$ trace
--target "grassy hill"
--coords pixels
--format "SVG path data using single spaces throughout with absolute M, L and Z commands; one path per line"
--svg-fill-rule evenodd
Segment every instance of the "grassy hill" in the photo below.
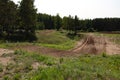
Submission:
M 31 42 L 12 42 L 12 43 L 8 41 L 1 41 L 0 44 L 1 42 L 0 47 L 3 48 L 12 48 L 13 46 L 13 48 L 17 46 L 31 45 L 35 45 L 40 46 L 47 47 L 60 50 L 66 50 L 70 49 L 74 47 L 78 39 L 79 41 L 80 39 L 80 37 L 76 36 L 71 36 L 73 35 L 69 36 L 68 36 L 66 31 L 62 31 L 62 32 L 54 30 L 38 30 L 40 31 L 36 31 L 37 41 Z
M 37 44 L 41 46 L 53 48 L 63 50 L 67 50 L 73 48 L 77 39 L 77 36 L 76 39 L 73 35 L 73 39 L 72 39 L 68 37 L 66 32 L 61 32 L 53 30 L 40 30 L 42 31 L 37 31 L 36 33 L 38 40 L 37 39 Z

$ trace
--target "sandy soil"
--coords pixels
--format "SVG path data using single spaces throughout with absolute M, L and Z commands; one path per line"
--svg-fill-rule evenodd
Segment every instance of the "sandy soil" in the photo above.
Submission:
M 15 53 L 13 52 L 15 51 L 11 50 L 0 48 L 0 63 L 4 65 L 7 65 L 10 61 L 11 63 L 11 57 L 4 57 L 5 54 Z
M 87 34 L 85 38 L 84 38 L 80 41 L 78 41 L 77 45 L 72 49 L 67 51 L 59 50 L 48 48 L 38 46 L 34 45 L 30 45 L 17 47 L 20 49 L 26 50 L 31 52 L 35 52 L 44 54 L 56 56 L 61 56 L 59 57 L 63 56 L 67 56 L 83 54 L 95 54 L 106 53 L 110 55 L 115 54 L 120 54 L 120 49 L 119 45 L 113 43 L 109 41 L 110 40 L 105 37 L 101 36 L 95 36 L 94 34 L 90 33 L 91 34 Z
M 83 54 L 95 54 L 106 53 L 110 55 L 116 54 L 120 54 L 120 45 L 115 44 L 109 41 L 110 40 L 105 37 L 101 36 L 95 36 L 94 34 L 90 33 L 91 34 L 87 34 L 85 38 L 83 38 L 80 42 L 79 40 L 77 44 L 73 49 L 65 51 L 63 50 L 58 50 L 50 48 L 42 47 L 34 45 L 31 45 L 19 46 L 14 49 L 20 49 L 25 50 L 31 52 L 35 52 L 37 53 L 49 55 L 61 57 L 62 56 L 71 56 Z M 0 49 L 0 56 L 4 54 L 5 52 L 6 54 L 9 53 L 13 52 L 13 51 L 5 49 Z M 7 63 L 7 60 L 8 62 L 10 58 L 7 58 L 3 59 L 5 58 L 0 58 L 0 61 L 6 63 Z
M 110 55 L 115 54 L 120 54 L 120 49 L 119 45 L 113 43 L 109 41 L 110 40 L 105 37 L 101 36 L 95 36 L 95 35 L 91 33 L 92 34 L 88 34 L 87 37 L 80 42 L 79 41 L 77 47 L 73 49 L 73 52 L 80 53 L 84 53 L 95 54 L 106 53 Z
M 42 47 L 35 45 L 30 45 L 18 46 L 16 47 L 12 50 L 0 48 L 0 64 L 5 65 L 3 66 L 7 66 L 7 64 L 12 63 L 14 63 L 13 58 L 12 56 L 6 56 L 4 55 L 8 54 L 14 53 L 14 50 L 19 49 L 25 50 L 29 52 L 35 52 L 39 54 L 51 55 L 56 57 L 71 56 L 75 56 L 83 54 L 96 54 L 96 55 L 104 52 L 105 53 L 110 54 L 108 55 L 120 54 L 120 45 L 115 44 L 110 41 L 110 40 L 105 37 L 101 36 L 95 36 L 94 34 L 90 33 L 91 34 L 87 34 L 86 37 L 79 41 L 78 42 L 74 48 L 70 50 L 65 51 L 63 50 L 58 50 L 50 48 Z M 38 69 L 40 65 L 38 62 L 36 62 L 32 64 L 32 66 L 34 69 Z M 0 75 L 0 80 L 6 73 L 5 74 L 6 70 L 7 69 L 3 69 L 3 71 Z M 47 65 L 43 66 L 46 67 L 46 66 Z

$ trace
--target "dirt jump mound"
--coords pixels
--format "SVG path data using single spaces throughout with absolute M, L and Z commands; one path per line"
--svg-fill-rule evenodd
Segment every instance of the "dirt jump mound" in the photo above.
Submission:
M 73 48 L 73 52 L 87 54 L 85 53 L 89 54 L 87 53 L 91 54 L 95 54 L 106 53 L 111 55 L 114 54 L 120 54 L 120 48 L 115 44 L 114 44 L 111 42 L 106 38 L 102 36 L 96 36 L 92 34 L 87 35 L 82 41 L 80 45 L 79 43 L 79 47 L 78 45 L 74 50 Z
M 21 49 L 29 52 L 33 52 L 42 54 L 55 56 L 59 57 L 64 56 L 74 56 L 84 54 L 98 54 L 105 53 L 110 55 L 115 54 L 120 54 L 120 46 L 116 44 L 112 43 L 114 42 L 109 41 L 109 39 L 103 36 L 96 36 L 95 34 L 91 33 L 87 34 L 85 34 L 85 36 L 82 40 L 78 41 L 76 45 L 73 49 L 65 51 L 66 50 L 58 50 L 51 48 L 44 47 L 36 45 L 29 45 L 21 46 L 17 46 L 15 50 L 17 49 Z M 0 49 L 0 54 L 6 53 L 10 52 L 10 50 Z

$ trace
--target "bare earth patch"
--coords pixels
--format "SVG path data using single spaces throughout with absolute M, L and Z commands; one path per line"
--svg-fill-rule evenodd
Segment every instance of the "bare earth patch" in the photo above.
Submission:
M 5 53 L 6 54 L 13 53 L 15 51 L 11 50 L 0 48 L 0 56 L 4 54 Z
M 31 45 L 19 46 L 15 48 L 25 50 L 29 52 L 34 52 L 43 54 L 55 56 L 59 57 L 64 56 L 72 56 L 82 54 L 98 54 L 105 53 L 110 55 L 115 54 L 120 54 L 120 49 L 119 45 L 115 44 L 110 41 L 106 37 L 102 36 L 95 36 L 94 34 L 90 33 L 91 34 L 87 34 L 87 36 L 77 43 L 77 44 L 73 49 L 65 51 L 63 50 L 58 50 L 50 48 L 42 47 L 35 45 Z
M 81 54 L 98 54 L 105 53 L 111 55 L 116 54 L 120 54 L 120 45 L 118 45 L 112 42 L 107 38 L 103 36 L 96 36 L 92 33 L 88 33 L 90 34 L 87 34 L 85 38 L 83 38 L 80 42 L 79 40 L 77 44 L 73 49 L 65 51 L 63 50 L 58 50 L 50 48 L 43 47 L 35 45 L 30 45 L 18 46 L 14 48 L 14 50 L 19 49 L 24 50 L 29 52 L 33 52 L 42 54 L 56 56 L 56 57 L 67 56 L 73 56 Z M 3 55 L 5 52 L 5 54 L 12 53 L 15 51 L 4 49 L 0 49 L 0 56 Z M 0 57 L 0 62 L 5 63 L 6 63 L 11 59 L 9 58 L 2 58 Z
M 37 69 L 36 70 L 38 69 L 40 65 L 39 62 L 34 62 L 32 65 L 33 69 Z
M 108 41 L 110 40 L 105 37 L 101 36 L 94 36 L 94 34 L 90 33 L 92 34 L 86 35 L 88 36 L 84 39 L 83 40 L 80 45 L 80 43 L 78 43 L 78 46 L 72 50 L 74 51 L 72 52 L 80 53 L 84 53 L 95 54 L 106 53 L 110 55 L 115 54 L 120 54 L 120 50 L 119 45 L 115 44 L 110 41 Z
M 0 63 L 4 65 L 7 65 L 10 61 L 11 63 L 11 57 L 3 57 L 3 55 L 13 53 L 15 52 L 12 50 L 4 49 L 0 48 Z
M 111 55 L 114 54 L 120 54 L 120 49 L 119 45 L 117 45 L 109 41 L 107 41 L 106 50 L 107 53 Z

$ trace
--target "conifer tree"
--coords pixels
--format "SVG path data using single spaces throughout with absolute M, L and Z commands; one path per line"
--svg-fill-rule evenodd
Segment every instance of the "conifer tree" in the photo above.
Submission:
M 35 37 L 35 30 L 37 22 L 37 16 L 36 11 L 37 11 L 34 6 L 34 0 L 22 0 L 20 4 L 19 10 L 19 14 L 21 19 L 21 27 L 22 31 L 24 31 L 26 35 L 26 37 L 33 38 L 34 35 Z

